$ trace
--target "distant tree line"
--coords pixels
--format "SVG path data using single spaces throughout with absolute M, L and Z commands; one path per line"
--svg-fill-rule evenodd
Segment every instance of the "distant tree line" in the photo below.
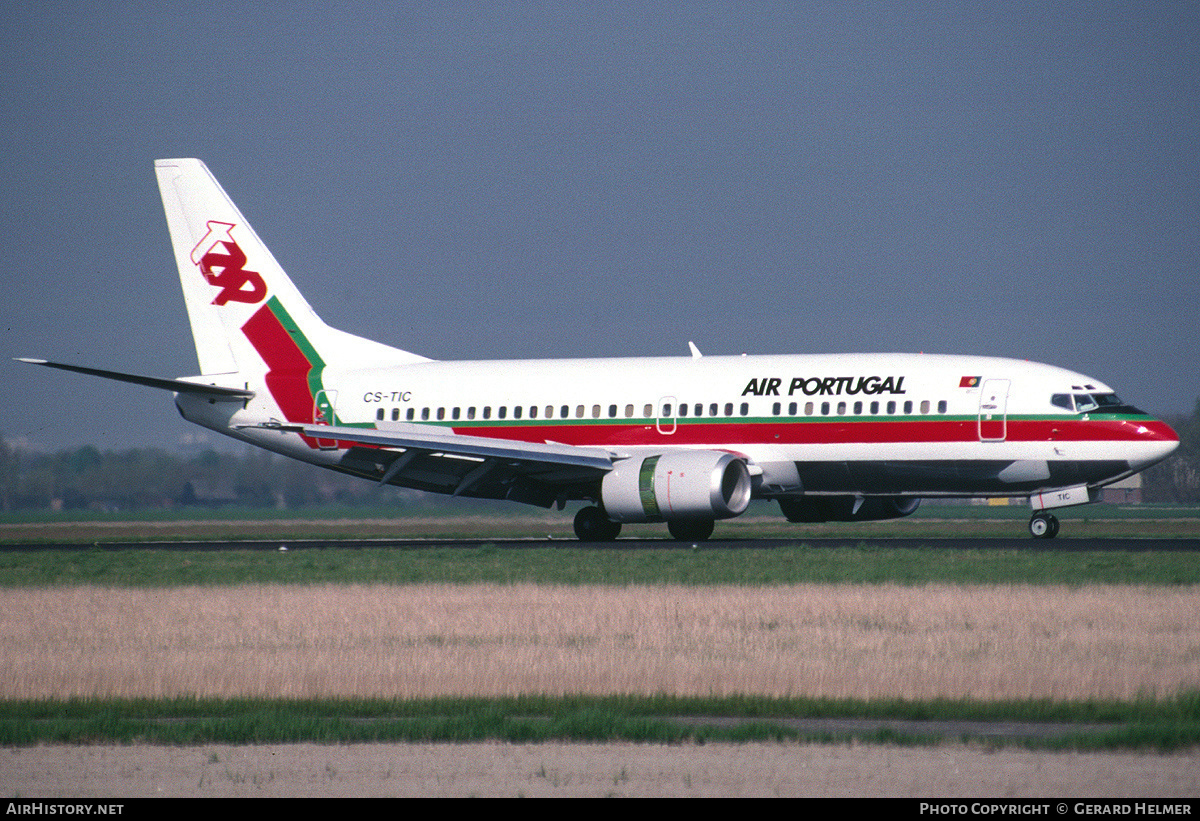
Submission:
M 288 509 L 331 503 L 365 505 L 405 497 L 418 498 L 422 495 L 391 488 L 380 489 L 372 482 L 331 472 L 251 447 L 240 455 L 209 450 L 188 457 L 153 448 L 103 452 L 92 446 L 49 454 L 13 448 L 0 436 L 0 510 L 71 509 L 125 510 L 182 506 L 211 506 L 231 505 Z M 1181 446 L 1172 457 L 1144 472 L 1142 495 L 1145 502 L 1172 503 L 1200 503 L 1200 399 L 1191 415 L 1165 419 L 1180 434 Z
M 1198 399 L 1191 416 L 1168 417 L 1164 419 L 1180 435 L 1180 446 L 1172 456 L 1143 472 L 1143 499 L 1148 502 L 1171 503 L 1200 503 L 1200 399 Z
M 238 454 L 208 450 L 189 456 L 174 454 L 154 447 L 102 452 L 92 445 L 55 453 L 43 453 L 14 448 L 0 437 L 0 510 L 64 509 L 129 510 L 183 506 L 215 507 L 225 505 L 287 509 L 317 504 L 375 504 L 397 498 L 397 488 L 380 489 L 374 483 L 328 471 L 252 447 Z

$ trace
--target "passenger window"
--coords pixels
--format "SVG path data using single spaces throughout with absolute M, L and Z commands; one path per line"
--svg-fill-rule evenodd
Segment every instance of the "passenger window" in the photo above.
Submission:
M 733 416 L 733 403 L 725 403 L 725 416 Z
M 407 421 L 413 421 L 415 414 L 415 408 L 409 408 L 406 413 L 406 417 Z
M 703 403 L 696 403 L 694 407 L 694 415 L 698 417 L 703 415 Z
M 476 411 L 475 407 L 473 405 L 467 409 L 467 420 L 474 420 Z
M 569 418 L 569 406 L 563 405 L 560 409 L 560 417 L 564 419 Z
M 579 404 L 576 408 L 576 418 L 584 418 L 585 414 L 585 406 Z
M 805 405 L 805 415 L 811 416 L 814 412 L 814 407 L 815 407 L 813 402 L 807 402 Z
M 846 402 L 839 402 L 837 406 L 837 415 L 841 416 L 845 415 L 847 410 L 847 406 Z
M 688 406 L 684 403 L 680 403 L 678 410 L 678 415 L 685 418 L 688 414 Z
M 599 419 L 601 415 L 601 406 L 597 404 L 593 405 L 592 412 L 592 418 Z
M 788 408 L 788 415 L 793 416 L 797 415 L 798 406 L 796 402 L 790 402 Z
M 644 411 L 643 416 L 647 418 L 654 418 L 653 407 L 651 404 L 646 404 L 644 407 Z
M 879 401 L 872 401 L 870 404 L 870 413 L 873 415 L 877 415 L 879 412 Z
M 625 408 L 625 418 L 631 418 L 634 416 L 635 408 L 633 404 L 627 404 Z
M 423 408 L 421 414 L 421 418 L 423 422 L 429 420 L 430 414 L 430 408 Z
M 894 415 L 896 410 L 896 401 L 888 401 L 886 405 L 886 411 L 887 415 Z
M 672 403 L 665 403 L 662 406 L 661 417 L 672 417 Z
M 554 412 L 553 406 L 546 406 L 545 411 L 545 418 L 549 419 L 553 418 Z
M 853 413 L 857 416 L 862 414 L 863 404 L 861 401 L 856 401 L 854 404 L 854 408 Z
M 452 409 L 451 418 L 454 420 L 458 420 L 460 417 L 460 408 L 456 407 Z
M 821 415 L 829 415 L 831 406 L 829 402 L 823 402 L 821 405 Z
M 775 417 L 781 415 L 782 408 L 781 403 L 775 402 L 772 406 L 772 413 Z
M 505 419 L 507 416 L 507 406 L 500 406 L 497 411 L 497 417 L 500 419 Z
M 514 419 L 518 419 L 522 418 L 522 406 L 515 406 L 514 408 L 513 415 Z
M 718 416 L 718 403 L 711 403 L 709 407 L 709 416 L 714 416 L 712 417 Z
M 942 400 L 938 402 L 938 413 L 943 414 L 947 413 L 948 408 L 948 404 L 946 400 Z
M 611 404 L 608 409 L 608 414 L 609 418 L 616 418 L 618 413 L 618 406 L 615 404 Z
M 928 414 L 931 406 L 929 400 L 923 400 L 920 404 L 920 412 L 923 414 Z
M 490 406 L 484 406 L 483 411 L 483 419 L 491 419 L 491 410 L 492 410 Z
M 743 402 L 740 406 L 740 415 L 745 416 L 749 414 L 749 408 L 748 403 Z

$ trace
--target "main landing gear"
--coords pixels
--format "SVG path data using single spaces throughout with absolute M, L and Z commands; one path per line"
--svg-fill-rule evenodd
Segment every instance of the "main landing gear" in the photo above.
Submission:
M 1056 517 L 1051 514 L 1044 511 L 1037 511 L 1031 518 L 1029 524 L 1029 529 L 1032 536 L 1039 539 L 1049 539 L 1053 538 L 1058 534 L 1060 526 L 1059 522 Z
M 622 523 L 611 520 L 598 506 L 587 506 L 578 511 L 574 520 L 574 530 L 580 541 L 587 542 L 613 541 L 618 537 Z M 704 541 L 712 535 L 714 528 L 714 521 L 710 519 L 682 519 L 669 521 L 667 525 L 671 536 L 678 541 Z
M 574 530 L 580 541 L 587 542 L 614 541 L 621 531 L 621 523 L 611 520 L 599 507 L 589 506 L 581 509 L 576 515 L 574 521 Z
M 703 541 L 708 539 L 714 531 L 714 521 L 710 519 L 686 519 L 684 520 L 672 520 L 668 522 L 668 531 L 676 541 Z

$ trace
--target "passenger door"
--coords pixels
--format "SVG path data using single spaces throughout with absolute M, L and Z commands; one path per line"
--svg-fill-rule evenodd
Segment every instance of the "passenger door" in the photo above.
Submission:
M 313 425 L 332 425 L 336 424 L 335 408 L 336 404 L 337 392 L 333 391 L 319 390 L 314 399 Z M 336 439 L 324 439 L 318 438 L 316 441 L 320 449 L 334 449 L 338 446 Z
M 984 381 L 981 389 L 978 419 L 978 434 L 981 442 L 1004 442 L 1007 434 L 1006 418 L 1007 410 L 1007 400 L 1010 384 L 1009 379 L 989 379 Z

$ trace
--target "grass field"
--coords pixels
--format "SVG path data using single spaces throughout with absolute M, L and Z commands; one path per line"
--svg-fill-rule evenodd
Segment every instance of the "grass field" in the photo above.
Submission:
M 107 513 L 87 511 L 45 512 L 11 512 L 0 514 L 0 546 L 17 542 L 64 542 L 87 543 L 227 539 L 288 539 L 527 538 L 573 540 L 573 511 L 530 512 L 525 507 L 467 504 L 464 511 L 405 510 L 394 507 L 356 508 L 332 506 L 299 512 L 258 509 L 197 509 L 147 510 L 134 513 Z M 1020 506 L 923 505 L 913 516 L 890 521 L 801 525 L 786 522 L 773 503 L 755 502 L 744 516 L 717 523 L 714 539 L 794 538 L 857 537 L 869 538 L 966 537 L 1024 538 L 1029 508 Z M 1057 514 L 1064 525 L 1060 538 L 1200 538 L 1200 506 L 1097 505 L 1065 509 Z M 624 538 L 667 539 L 665 525 L 627 525 L 622 532 Z
M 1200 625 L 1196 587 L 895 585 L 700 586 L 400 585 L 253 585 L 240 586 L 103 588 L 84 586 L 6 589 L 0 593 L 0 742 L 11 744 L 63 741 L 225 742 L 508 739 L 742 740 L 834 737 L 791 730 L 779 719 L 823 716 L 1066 722 L 1075 725 L 1036 742 L 1047 747 L 1179 749 L 1200 743 Z M 921 734 L 878 730 L 849 734 L 876 741 L 922 741 Z M 698 726 L 677 722 L 678 716 L 705 716 Z M 716 727 L 720 718 L 740 718 L 731 726 Z
M 211 587 L 131 588 L 75 586 L 0 590 L 0 691 L 8 698 L 396 698 L 635 695 L 812 697 L 835 699 L 1120 700 L 1167 698 L 1200 684 L 1200 600 L 1195 586 L 897 585 L 553 585 L 521 584 L 316 585 L 255 584 Z
M 772 718 L 818 716 L 1110 722 L 1111 729 L 1061 734 L 1038 743 L 1084 747 L 1190 747 L 1200 742 L 1200 563 L 1190 551 L 1107 551 L 814 548 L 797 545 L 772 549 L 636 545 L 634 549 L 563 546 L 263 551 L 0 551 L 0 730 L 7 745 L 56 740 L 264 741 L 507 738 L 513 740 L 556 738 L 659 740 L 798 737 Z M 1190 527 L 1191 515 L 1148 520 L 1137 510 L 1116 521 L 1175 536 Z M 1024 527 L 1022 514 L 1010 519 L 926 519 L 945 538 L 969 524 Z M 682 715 L 741 718 L 733 727 L 692 726 L 671 719 Z M 250 524 L 290 528 L 290 521 L 266 518 Z M 895 733 L 873 732 L 864 737 L 896 741 Z
M 1176 586 L 1200 584 L 1200 564 L 1195 553 L 1184 551 L 1078 551 L 990 549 L 852 547 L 814 548 L 802 544 L 776 548 L 696 548 L 678 545 L 588 548 L 569 541 L 558 547 L 500 547 L 493 545 L 424 548 L 368 547 L 351 549 L 223 550 L 219 551 L 115 549 L 0 551 L 0 587 L 95 585 L 121 587 L 220 586 L 242 584 L 386 584 L 475 583 L 569 585 L 738 585 L 751 587 L 798 584 L 1021 584 L 1048 585 L 1123 584 Z

